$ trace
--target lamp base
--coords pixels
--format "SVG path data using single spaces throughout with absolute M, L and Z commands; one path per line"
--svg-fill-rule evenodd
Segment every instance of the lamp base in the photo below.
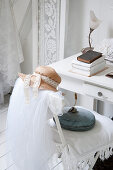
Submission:
M 81 51 L 83 54 L 90 50 L 92 50 L 93 52 L 94 48 L 94 47 L 89 48 L 91 47 L 89 47 L 85 47 L 87 48 L 83 48 Z

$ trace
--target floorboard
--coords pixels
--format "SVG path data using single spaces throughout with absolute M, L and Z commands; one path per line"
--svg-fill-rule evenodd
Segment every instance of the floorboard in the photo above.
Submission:
M 13 164 L 13 162 L 10 158 L 10 153 L 8 153 L 6 154 L 0 158 L 0 170 L 5 170 Z
M 7 111 L 5 112 L 0 113 L 0 134 L 6 130 L 6 123 L 7 115 Z
M 9 159 L 9 152 L 7 148 L 6 132 L 6 127 L 7 113 L 7 109 L 8 105 L 6 104 L 2 106 L 0 106 L 0 170 L 5 170 L 10 166 L 11 166 L 13 162 Z
M 7 170 L 18 170 L 14 164 L 11 165 L 11 166 L 6 169 Z
M 0 145 L 0 158 L 7 154 L 9 151 L 7 147 L 7 143 L 4 143 Z
M 4 131 L 0 133 L 0 145 L 6 142 L 6 130 L 4 130 Z

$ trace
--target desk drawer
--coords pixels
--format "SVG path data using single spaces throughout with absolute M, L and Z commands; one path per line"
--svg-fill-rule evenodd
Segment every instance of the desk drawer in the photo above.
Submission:
M 84 84 L 83 87 L 84 94 L 91 96 L 100 100 L 107 100 L 113 102 L 113 91 L 111 90 L 106 89 L 104 88 L 89 84 Z

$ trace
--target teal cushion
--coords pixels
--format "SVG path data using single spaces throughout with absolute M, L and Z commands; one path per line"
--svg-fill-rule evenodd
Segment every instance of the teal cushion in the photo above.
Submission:
M 65 130 L 78 131 L 85 131 L 89 130 L 93 128 L 95 124 L 95 118 L 94 114 L 87 110 L 82 108 L 77 108 L 76 106 L 77 110 L 72 110 L 75 108 L 73 107 L 74 108 L 65 107 L 64 110 L 64 114 L 61 116 L 59 116 L 59 120 L 62 128 L 67 129 Z

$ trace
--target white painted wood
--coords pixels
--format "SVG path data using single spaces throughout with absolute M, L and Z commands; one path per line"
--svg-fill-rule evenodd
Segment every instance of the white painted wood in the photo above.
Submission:
M 6 131 L 7 133 L 6 128 L 7 114 L 9 99 L 10 96 L 9 95 L 5 97 L 5 101 L 4 105 L 1 105 L 0 108 L 0 170 L 7 170 L 9 166 L 10 167 L 12 165 L 12 161 L 10 159 L 9 155 L 9 151 L 7 146 Z M 15 168 L 14 170 L 16 170 Z
M 3 104 L 6 105 L 1 108 L 0 109 L 0 115 L 6 113 L 8 109 L 7 107 L 9 106 L 6 104 L 7 105 Z
M 18 170 L 16 166 L 13 164 L 13 165 L 7 168 L 6 170 Z
M 54 116 L 57 126 L 57 129 L 62 143 L 62 144 L 63 149 L 66 145 L 66 143 L 63 133 L 59 120 L 57 115 L 55 113 Z
M 6 130 L 2 132 L 0 132 L 0 145 L 6 142 Z
M 5 158 L 7 158 L 7 154 L 9 153 L 8 150 L 7 146 L 6 133 L 6 126 L 7 112 L 7 104 L 6 104 L 0 108 L 0 170 L 6 170 L 6 169 L 10 164 L 11 166 L 11 162 L 10 162 Z M 8 163 L 6 162 L 8 161 Z
M 33 63 L 33 70 L 37 67 L 38 63 L 38 0 L 32 0 L 32 42 L 33 46 L 32 44 L 32 49 Z
M 113 79 L 111 79 L 105 76 L 108 73 L 113 70 L 113 66 L 109 65 L 106 66 L 109 68 L 100 73 L 94 76 L 90 77 L 83 76 L 78 74 L 74 73 L 71 72 L 71 64 L 72 60 L 81 54 L 82 53 L 78 53 L 78 54 L 72 56 L 65 59 L 61 61 L 59 61 L 49 66 L 52 66 L 54 68 L 61 77 L 62 79 L 62 81 L 60 85 L 60 88 L 70 91 L 78 93 L 84 95 L 89 95 L 89 94 L 86 94 L 86 90 L 84 88 L 84 84 L 94 85 L 92 86 L 96 88 L 96 93 L 100 90 L 104 93 L 105 97 L 99 97 L 93 93 L 93 87 L 90 91 L 90 95 L 91 97 L 89 97 L 88 102 L 87 102 L 84 96 L 84 100 L 81 98 L 83 101 L 82 103 L 86 105 L 88 103 L 88 106 L 86 108 L 93 110 L 94 106 L 94 98 L 98 98 L 100 100 L 111 101 L 113 104 L 113 88 L 112 83 L 113 85 Z M 96 106 L 95 107 L 96 109 Z
M 61 61 L 56 62 L 51 65 L 50 66 L 54 67 L 56 71 L 60 74 L 62 78 L 62 82 L 65 80 L 67 79 L 71 79 L 72 81 L 76 81 L 77 83 L 83 81 L 81 82 L 85 82 L 93 85 L 93 84 L 101 87 L 105 87 L 105 88 L 113 90 L 113 85 L 112 87 L 113 81 L 113 79 L 111 79 L 105 76 L 108 73 L 113 70 L 113 66 L 109 65 L 106 66 L 109 68 L 100 73 L 94 76 L 90 77 L 83 76 L 78 74 L 74 73 L 71 72 L 71 63 L 73 59 L 81 54 L 82 53 L 78 53 L 78 54 L 72 56 L 65 59 Z M 62 83 L 61 84 L 60 86 L 62 86 Z M 69 84 L 71 83 L 69 82 L 68 82 Z
M 65 36 L 66 30 L 65 32 L 66 26 L 66 21 L 68 17 L 68 10 L 69 4 L 69 0 L 61 0 L 61 2 L 60 9 L 61 7 L 60 12 L 60 44 L 59 51 L 60 57 L 59 58 L 60 60 L 64 58 L 64 52 L 65 40 Z
M 5 170 L 12 165 L 13 165 L 13 161 L 10 159 L 10 154 L 9 153 L 0 158 L 0 170 Z
M 112 90 L 108 90 L 108 89 L 93 85 L 89 84 L 84 84 L 83 86 L 83 90 L 86 95 L 92 96 L 97 99 L 100 100 L 104 101 L 105 100 L 112 102 L 113 102 L 113 91 Z M 102 96 L 98 96 L 100 95 L 97 93 L 101 93 Z
M 60 20 L 60 15 L 59 17 L 60 11 L 60 2 L 61 0 L 54 1 L 46 0 L 40 0 L 39 11 L 40 11 L 39 16 L 39 47 L 37 48 L 41 49 L 39 51 L 39 65 L 47 65 L 54 62 L 59 60 L 59 38 Z
M 89 170 L 93 170 L 93 168 L 96 162 L 99 157 L 99 153 L 98 151 L 95 157 L 95 160 L 94 161 L 89 169 Z
M 6 129 L 6 121 L 7 113 L 3 113 L 1 114 L 0 115 L 0 132 L 4 132 Z
M 0 159 L 7 154 L 9 153 L 7 152 L 9 152 L 7 147 L 7 143 L 6 142 L 0 145 Z

